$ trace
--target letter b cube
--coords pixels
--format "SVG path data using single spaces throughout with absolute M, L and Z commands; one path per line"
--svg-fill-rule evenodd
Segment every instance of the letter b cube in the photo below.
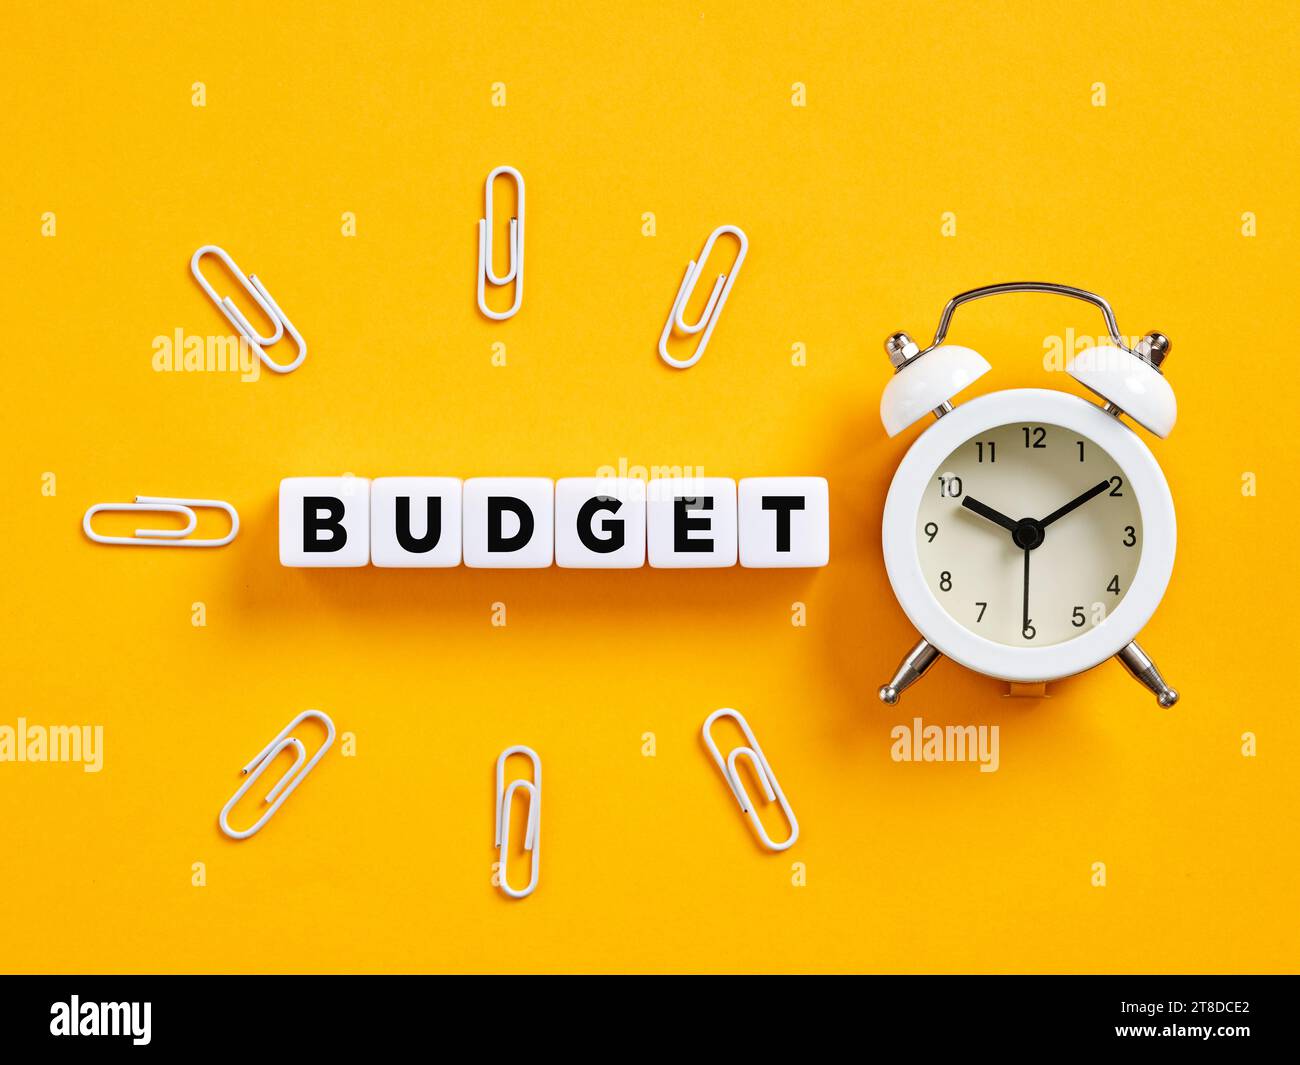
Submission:
M 356 477 L 299 477 L 282 479 L 280 487 L 279 506 L 279 547 L 281 565 L 288 567 L 365 567 L 370 561 L 370 480 Z

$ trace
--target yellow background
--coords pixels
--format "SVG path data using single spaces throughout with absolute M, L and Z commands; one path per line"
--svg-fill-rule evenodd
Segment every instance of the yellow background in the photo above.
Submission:
M 1289 970 L 1297 963 L 1295 437 L 1297 28 L 1290 5 L 1071 3 L 928 5 L 518 4 L 193 4 L 170 12 L 137 3 L 10 6 L 0 119 L 5 359 L 3 722 L 103 724 L 106 768 L 0 763 L 0 966 L 15 971 L 826 970 Z M 1169 593 L 1141 640 L 1185 698 L 1166 713 L 1113 662 L 1054 686 L 1047 701 L 1004 699 L 1004 686 L 943 662 L 893 710 L 873 694 L 914 639 L 882 571 L 878 521 L 892 471 L 919 428 L 888 441 L 877 420 L 885 335 L 901 327 L 927 339 L 952 293 L 1019 277 L 1076 283 L 1111 298 L 1124 333 L 1167 332 L 1181 421 L 1168 441 L 1151 441 L 1179 505 L 1180 551 Z M 702 466 L 709 475 L 826 474 L 832 485 L 832 564 L 822 571 L 288 571 L 277 564 L 276 488 L 283 475 L 585 475 L 619 462 Z M 261 278 L 310 343 L 306 364 L 290 377 L 157 373 L 151 365 L 153 337 L 230 332 L 187 272 L 189 255 L 212 241 Z M 300 709 L 320 707 L 357 738 L 355 758 L 335 747 L 258 837 L 233 844 L 215 826 L 244 762 Z M 1101 327 L 1083 304 L 1026 295 L 964 308 L 952 333 L 996 365 L 974 390 L 1075 384 L 1042 368 L 1043 337 Z M 237 542 L 214 552 L 92 546 L 78 528 L 85 507 L 142 493 L 228 498 L 245 521 Z M 804 834 L 784 856 L 762 852 L 698 739 L 703 717 L 724 704 L 747 714 L 798 814 Z M 541 888 L 521 904 L 491 888 L 493 758 L 509 743 L 533 744 L 545 762 Z M 744 226 L 751 250 L 705 359 L 686 373 L 665 368 L 654 347 L 686 263 L 724 223 Z M 521 314 L 502 325 L 474 310 L 475 228 L 488 169 L 513 163 L 527 177 L 527 285 Z M 1001 725 L 1001 771 L 891 762 L 889 728 L 912 719 Z M 807 628 L 790 625 L 792 602 L 807 602 Z M 1092 862 L 1106 862 L 1109 886 L 1091 887 Z

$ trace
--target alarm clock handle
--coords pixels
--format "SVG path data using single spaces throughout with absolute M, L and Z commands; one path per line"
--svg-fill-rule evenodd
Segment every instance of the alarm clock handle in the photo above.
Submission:
M 957 308 L 966 303 L 992 296 L 1010 293 L 1043 293 L 1059 295 L 1087 302 L 1100 310 L 1104 318 L 1111 343 L 1127 352 L 1133 353 L 1123 342 L 1115 315 L 1108 301 L 1096 293 L 1072 286 L 1048 282 L 1010 282 L 989 285 L 963 292 L 952 298 L 944 308 L 933 340 L 926 352 L 944 343 L 953 315 Z
M 1136 642 L 1131 642 L 1117 653 L 1116 657 L 1129 673 L 1155 695 L 1161 707 L 1170 708 L 1179 700 L 1179 693 L 1167 685 L 1155 664 L 1145 653 Z
M 906 655 L 890 682 L 878 690 L 878 698 L 887 705 L 895 705 L 899 700 L 901 693 L 921 678 L 941 656 L 940 652 L 925 639 L 921 639 Z

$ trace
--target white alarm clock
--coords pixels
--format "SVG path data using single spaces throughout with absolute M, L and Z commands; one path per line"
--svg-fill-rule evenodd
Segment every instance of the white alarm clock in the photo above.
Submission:
M 885 343 L 896 372 L 881 396 L 881 418 L 890 437 L 931 413 L 938 419 L 911 446 L 897 469 L 885 503 L 882 533 L 884 560 L 897 600 L 922 637 L 878 696 L 890 705 L 943 654 L 972 670 L 1010 682 L 1038 684 L 1082 672 L 1114 656 L 1168 708 L 1179 698 L 1134 640 L 1165 594 L 1175 558 L 1176 520 L 1169 485 L 1148 446 L 1120 417 L 1126 415 L 1159 437 L 1167 437 L 1176 420 L 1176 400 L 1160 368 L 1171 346 L 1163 334 L 1150 333 L 1131 349 L 1123 345 L 1110 304 L 1093 293 L 1055 283 L 1014 282 L 970 290 L 948 301 L 931 345 L 922 351 L 906 333 L 895 333 Z M 1111 343 L 1086 350 L 1068 360 L 1065 369 L 1103 402 L 1046 389 L 1015 389 L 990 393 L 954 408 L 951 399 L 991 368 L 975 350 L 944 343 L 954 310 L 965 302 L 1009 292 L 1048 292 L 1084 300 L 1103 311 Z

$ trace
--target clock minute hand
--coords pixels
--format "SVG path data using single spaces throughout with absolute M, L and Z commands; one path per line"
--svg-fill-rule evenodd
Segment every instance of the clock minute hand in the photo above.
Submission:
M 1014 532 L 1019 524 L 1016 520 L 1010 518 L 968 495 L 964 495 L 961 505 L 979 515 L 1009 531 Z
M 1054 522 L 1103 492 L 1109 487 L 1110 483 L 1108 478 L 1089 489 L 1047 516 L 1039 522 L 1040 526 L 1045 527 Z

